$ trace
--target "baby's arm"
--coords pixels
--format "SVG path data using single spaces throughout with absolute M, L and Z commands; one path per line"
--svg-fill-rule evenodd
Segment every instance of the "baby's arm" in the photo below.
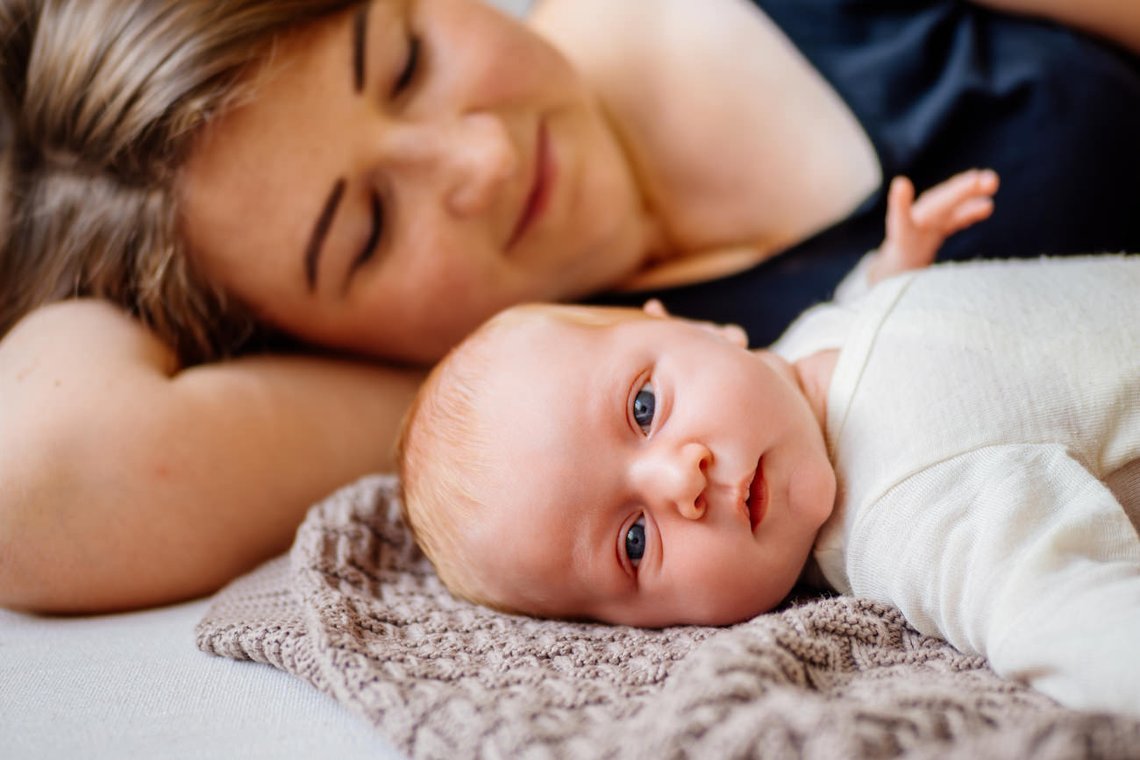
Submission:
M 872 255 L 867 275 L 870 286 L 895 274 L 931 265 L 945 240 L 953 234 L 989 217 L 993 210 L 993 196 L 999 187 L 998 175 L 991 170 L 968 170 L 952 177 L 927 190 L 916 199 L 913 183 L 905 177 L 895 177 L 889 189 L 885 239 L 879 249 Z
M 962 651 L 984 655 L 999 675 L 1024 681 L 1070 707 L 1118 711 L 1140 716 L 1140 659 L 1135 651 L 1140 640 L 1140 540 L 1114 495 L 1059 445 L 990 446 L 943 461 L 890 488 L 879 501 L 862 509 L 847 538 L 851 592 L 897 605 L 916 630 L 942 637 Z

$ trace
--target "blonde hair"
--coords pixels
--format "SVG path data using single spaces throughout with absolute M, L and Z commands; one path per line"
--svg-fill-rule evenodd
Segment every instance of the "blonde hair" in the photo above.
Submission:
M 146 323 L 188 363 L 211 360 L 241 350 L 262 331 L 248 309 L 205 281 L 192 269 L 180 235 L 175 180 L 193 139 L 203 125 L 242 96 L 250 74 L 281 36 L 313 20 L 358 4 L 358 0 L 5 0 L 0 5 L 0 337 L 27 312 L 46 302 L 77 296 L 96 296 L 114 301 Z
M 487 420 L 477 413 L 477 402 L 497 375 L 487 349 L 496 336 L 525 324 L 546 321 L 590 327 L 604 327 L 642 311 L 634 309 L 545 304 L 524 304 L 508 308 L 491 318 L 450 352 L 430 373 L 407 412 L 397 447 L 397 455 L 404 520 L 421 549 L 435 567 L 442 582 L 458 597 L 506 612 L 540 612 L 504 603 L 469 553 L 470 542 L 464 540 L 475 520 L 490 506 L 484 500 L 493 481 L 495 430 L 489 429 Z
M 470 559 L 462 536 L 485 506 L 479 496 L 482 474 L 486 471 L 490 432 L 480 425 L 481 420 L 475 413 L 475 403 L 491 378 L 489 362 L 480 348 L 491 331 L 487 324 L 454 348 L 437 364 L 419 390 L 406 415 L 397 446 L 397 457 L 404 521 L 422 550 L 435 567 L 442 582 L 457 596 L 479 604 L 507 611 L 497 600 Z

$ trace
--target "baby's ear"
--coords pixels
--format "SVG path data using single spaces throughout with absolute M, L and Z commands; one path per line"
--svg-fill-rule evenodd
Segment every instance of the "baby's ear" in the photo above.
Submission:
M 746 331 L 738 324 L 722 324 L 706 321 L 683 319 L 685 321 L 695 325 L 708 332 L 734 345 L 744 348 L 748 348 L 748 339 Z M 657 318 L 668 318 L 672 317 L 659 299 L 649 299 L 642 307 L 644 312 L 650 316 Z
M 743 327 L 737 324 L 719 324 L 708 322 L 698 322 L 697 324 L 703 328 L 732 344 L 736 346 L 744 349 L 748 348 L 748 337 L 746 332 Z
M 670 316 L 668 312 L 661 301 L 657 299 L 649 299 L 643 305 L 642 310 L 650 316 L 657 318 L 666 318 Z

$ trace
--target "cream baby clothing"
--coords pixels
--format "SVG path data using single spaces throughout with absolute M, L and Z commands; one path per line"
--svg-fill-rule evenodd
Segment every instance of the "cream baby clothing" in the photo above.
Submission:
M 944 638 L 963 652 L 983 654 L 1000 675 L 1025 681 L 1069 706 L 1140 714 L 1140 539 L 1135 528 L 1140 502 L 1140 256 L 1100 256 L 1075 259 L 941 265 L 888 280 L 853 301 L 809 310 L 774 348 L 791 360 L 828 346 L 841 348 L 828 397 L 826 436 L 840 486 L 836 509 L 817 539 L 814 556 L 824 577 L 836 590 L 895 604 L 917 630 Z

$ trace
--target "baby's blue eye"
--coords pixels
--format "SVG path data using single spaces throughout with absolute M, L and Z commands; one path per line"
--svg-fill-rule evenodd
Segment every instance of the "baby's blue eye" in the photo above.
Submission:
M 645 434 L 649 432 L 654 418 L 655 410 L 655 393 L 651 384 L 645 383 L 635 396 L 632 405 L 632 414 L 634 421 Z
M 628 560 L 636 568 L 640 560 L 644 555 L 646 547 L 645 524 L 645 520 L 644 516 L 640 516 L 628 529 L 625 538 L 625 550 Z

